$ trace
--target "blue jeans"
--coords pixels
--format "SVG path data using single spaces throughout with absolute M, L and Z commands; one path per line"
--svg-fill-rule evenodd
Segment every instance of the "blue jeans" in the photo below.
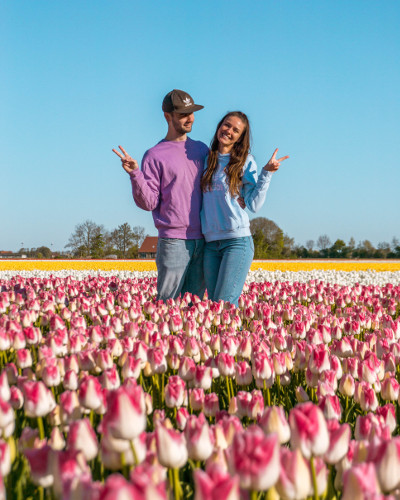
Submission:
M 204 239 L 197 239 L 187 240 L 172 238 L 158 238 L 156 258 L 156 263 L 158 272 L 157 283 L 157 300 L 165 300 L 169 298 L 176 299 L 181 293 L 182 297 L 186 291 L 198 296 L 202 299 L 204 294 L 205 288 L 203 267 Z
M 204 270 L 206 286 L 209 298 L 214 301 L 222 300 L 227 301 L 237 306 L 239 297 L 243 289 L 244 283 L 254 256 L 254 244 L 251 236 L 206 242 L 204 254 Z

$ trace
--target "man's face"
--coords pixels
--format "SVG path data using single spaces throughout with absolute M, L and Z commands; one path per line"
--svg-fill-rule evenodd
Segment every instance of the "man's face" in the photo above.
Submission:
M 194 123 L 194 113 L 187 114 L 174 112 L 168 113 L 170 117 L 170 122 L 177 134 L 183 134 L 181 135 L 191 132 L 193 121 Z

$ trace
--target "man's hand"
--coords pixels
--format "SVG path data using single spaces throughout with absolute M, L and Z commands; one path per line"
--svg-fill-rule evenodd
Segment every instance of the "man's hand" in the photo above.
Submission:
M 127 173 L 130 174 L 139 168 L 138 162 L 134 159 L 128 154 L 126 152 L 122 147 L 123 146 L 119 146 L 119 147 L 122 152 L 124 156 L 121 155 L 117 150 L 113 149 L 111 150 L 118 156 L 119 156 L 122 162 L 122 166 Z
M 244 210 L 246 208 L 246 204 L 243 197 L 241 197 L 241 196 L 237 198 L 237 201 L 240 207 Z
M 289 158 L 289 156 L 285 156 L 278 159 L 276 159 L 276 155 L 278 151 L 278 147 L 274 152 L 271 158 L 268 162 L 264 167 L 264 170 L 272 172 L 276 172 L 279 168 L 281 162 Z

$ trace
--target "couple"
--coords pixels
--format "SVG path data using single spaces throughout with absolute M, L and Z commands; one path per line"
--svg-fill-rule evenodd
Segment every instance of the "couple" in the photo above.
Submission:
M 141 171 L 138 164 L 120 145 L 121 153 L 112 149 L 121 159 L 123 168 L 130 176 L 134 200 L 138 207 L 152 212 L 155 225 L 159 233 L 156 260 L 158 273 L 157 286 L 157 299 L 164 300 L 189 292 L 202 298 L 206 287 L 209 299 L 228 301 L 236 306 L 254 255 L 254 247 L 250 230 L 249 218 L 243 207 L 255 212 L 263 205 L 272 174 L 288 156 L 276 159 L 277 149 L 258 177 L 256 163 L 250 153 L 250 127 L 246 114 L 239 112 L 231 112 L 225 115 L 218 125 L 209 149 L 204 143 L 187 138 L 187 133 L 191 132 L 195 112 L 204 107 L 195 103 L 189 94 L 180 90 L 172 90 L 165 97 L 161 106 L 168 125 L 167 136 L 144 154 Z

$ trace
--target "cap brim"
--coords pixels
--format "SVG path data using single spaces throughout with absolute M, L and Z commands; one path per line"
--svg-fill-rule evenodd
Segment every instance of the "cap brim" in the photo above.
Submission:
M 204 106 L 195 104 L 191 106 L 182 108 L 180 109 L 175 109 L 174 111 L 178 113 L 185 114 L 190 114 L 194 112 L 198 111 L 204 108 Z

